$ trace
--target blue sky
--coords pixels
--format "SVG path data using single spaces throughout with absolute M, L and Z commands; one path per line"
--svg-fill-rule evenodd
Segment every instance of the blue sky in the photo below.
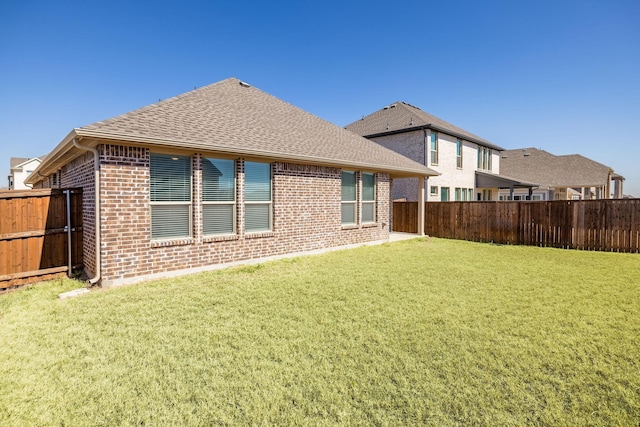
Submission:
M 30 157 L 48 153 L 73 129 L 233 76 L 334 123 L 343 126 L 394 101 L 403 100 L 505 148 L 538 147 L 559 155 L 578 153 L 608 165 L 626 177 L 625 192 L 640 197 L 640 4 L 639 0 L 581 1 L 372 1 L 168 1 L 4 1 L 0 1 L 0 184 L 6 185 L 10 157 Z

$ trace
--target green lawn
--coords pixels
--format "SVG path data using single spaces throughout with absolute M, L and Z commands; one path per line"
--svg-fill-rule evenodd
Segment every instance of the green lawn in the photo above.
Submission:
M 603 253 L 494 245 L 436 239 L 419 239 L 193 275 L 95 292 L 66 301 L 56 300 L 57 293 L 80 286 L 69 280 L 41 284 L 0 296 L 0 425 L 118 425 L 518 425 L 640 425 L 640 255 Z

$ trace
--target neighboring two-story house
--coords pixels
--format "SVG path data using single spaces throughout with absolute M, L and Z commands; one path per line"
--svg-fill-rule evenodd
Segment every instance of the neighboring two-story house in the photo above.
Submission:
M 623 198 L 623 185 L 624 177 L 615 173 L 612 168 L 578 154 L 557 156 L 546 151 L 534 148 L 503 150 L 501 157 L 501 168 L 507 175 L 538 183 L 538 188 L 534 189 L 530 200 L 577 200 Z M 521 190 L 517 190 L 511 195 L 501 190 L 499 194 L 499 200 L 529 200 L 528 194 Z
M 40 164 L 43 157 L 25 158 L 11 157 L 10 162 L 10 173 L 8 177 L 8 186 L 9 190 L 20 190 L 31 189 L 31 185 L 25 184 L 25 181 L 28 177 Z
M 503 148 L 407 103 L 398 101 L 346 126 L 347 129 L 424 165 L 441 175 L 429 178 L 425 188 L 427 201 L 454 201 L 497 200 L 500 189 L 512 192 L 521 188 L 528 192 L 536 185 L 500 175 L 500 153 Z M 418 179 L 403 179 L 393 181 L 392 198 L 416 201 Z

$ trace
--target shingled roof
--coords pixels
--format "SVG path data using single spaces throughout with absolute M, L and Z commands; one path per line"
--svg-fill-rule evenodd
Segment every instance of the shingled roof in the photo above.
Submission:
M 609 167 L 578 154 L 557 156 L 546 151 L 534 148 L 503 150 L 500 162 L 500 173 L 523 180 L 538 183 L 542 188 L 569 187 L 586 187 L 606 185 L 613 170 Z
M 112 140 L 149 146 L 185 148 L 208 153 L 221 153 L 274 160 L 305 162 L 333 166 L 375 170 L 389 173 L 393 176 L 430 176 L 438 173 L 418 163 L 300 109 L 235 78 L 230 78 L 109 119 L 75 129 L 54 150 L 46 161 L 42 173 L 46 175 L 47 169 L 55 170 L 55 163 L 64 163 L 74 155 L 73 138 L 80 138 L 84 140 L 83 144 L 96 144 L 98 140 Z
M 359 135 L 366 137 L 372 137 L 405 132 L 426 128 L 441 132 L 497 150 L 502 150 L 504 149 L 482 138 L 443 120 L 424 111 L 417 107 L 402 101 L 397 101 L 374 112 L 346 126 L 345 128 Z
M 11 157 L 10 160 L 10 168 L 12 169 L 25 162 L 31 159 L 27 158 L 19 157 Z

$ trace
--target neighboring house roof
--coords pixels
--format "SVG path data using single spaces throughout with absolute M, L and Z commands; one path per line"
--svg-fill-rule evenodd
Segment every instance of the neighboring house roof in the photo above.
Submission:
M 23 163 L 28 162 L 26 161 L 30 160 L 29 158 L 15 157 L 11 157 L 10 160 L 10 168 L 13 169 L 17 167 Z
M 535 188 L 539 186 L 539 184 L 522 180 L 501 174 L 496 174 L 480 171 L 476 171 L 476 187 L 481 188 Z
M 500 162 L 500 172 L 513 177 L 527 181 L 536 182 L 545 188 L 566 187 L 585 187 L 606 185 L 613 171 L 610 167 L 577 154 L 556 156 L 546 151 L 533 148 L 503 150 Z
M 221 153 L 277 160 L 304 162 L 331 166 L 374 170 L 389 173 L 393 176 L 432 176 L 438 173 L 414 161 L 315 116 L 243 82 L 235 78 L 230 78 L 133 111 L 116 117 L 75 129 L 53 150 L 41 167 L 40 173 L 46 175 L 78 155 L 79 151 L 73 144 L 73 138 L 82 138 L 84 145 L 98 144 L 97 139 L 121 141 L 148 146 L 183 148 L 212 153 Z
M 35 160 L 36 161 L 40 162 L 47 156 L 42 156 L 38 157 L 30 158 L 15 157 L 11 157 L 10 160 L 10 167 L 13 171 L 13 169 L 18 169 L 22 168 L 26 164 L 31 162 Z
M 399 101 L 385 107 L 346 126 L 345 128 L 357 134 L 368 138 L 373 137 L 406 132 L 427 128 L 442 132 L 481 145 L 498 150 L 503 150 L 503 148 L 465 130 L 449 123 L 418 108 L 405 102 Z

